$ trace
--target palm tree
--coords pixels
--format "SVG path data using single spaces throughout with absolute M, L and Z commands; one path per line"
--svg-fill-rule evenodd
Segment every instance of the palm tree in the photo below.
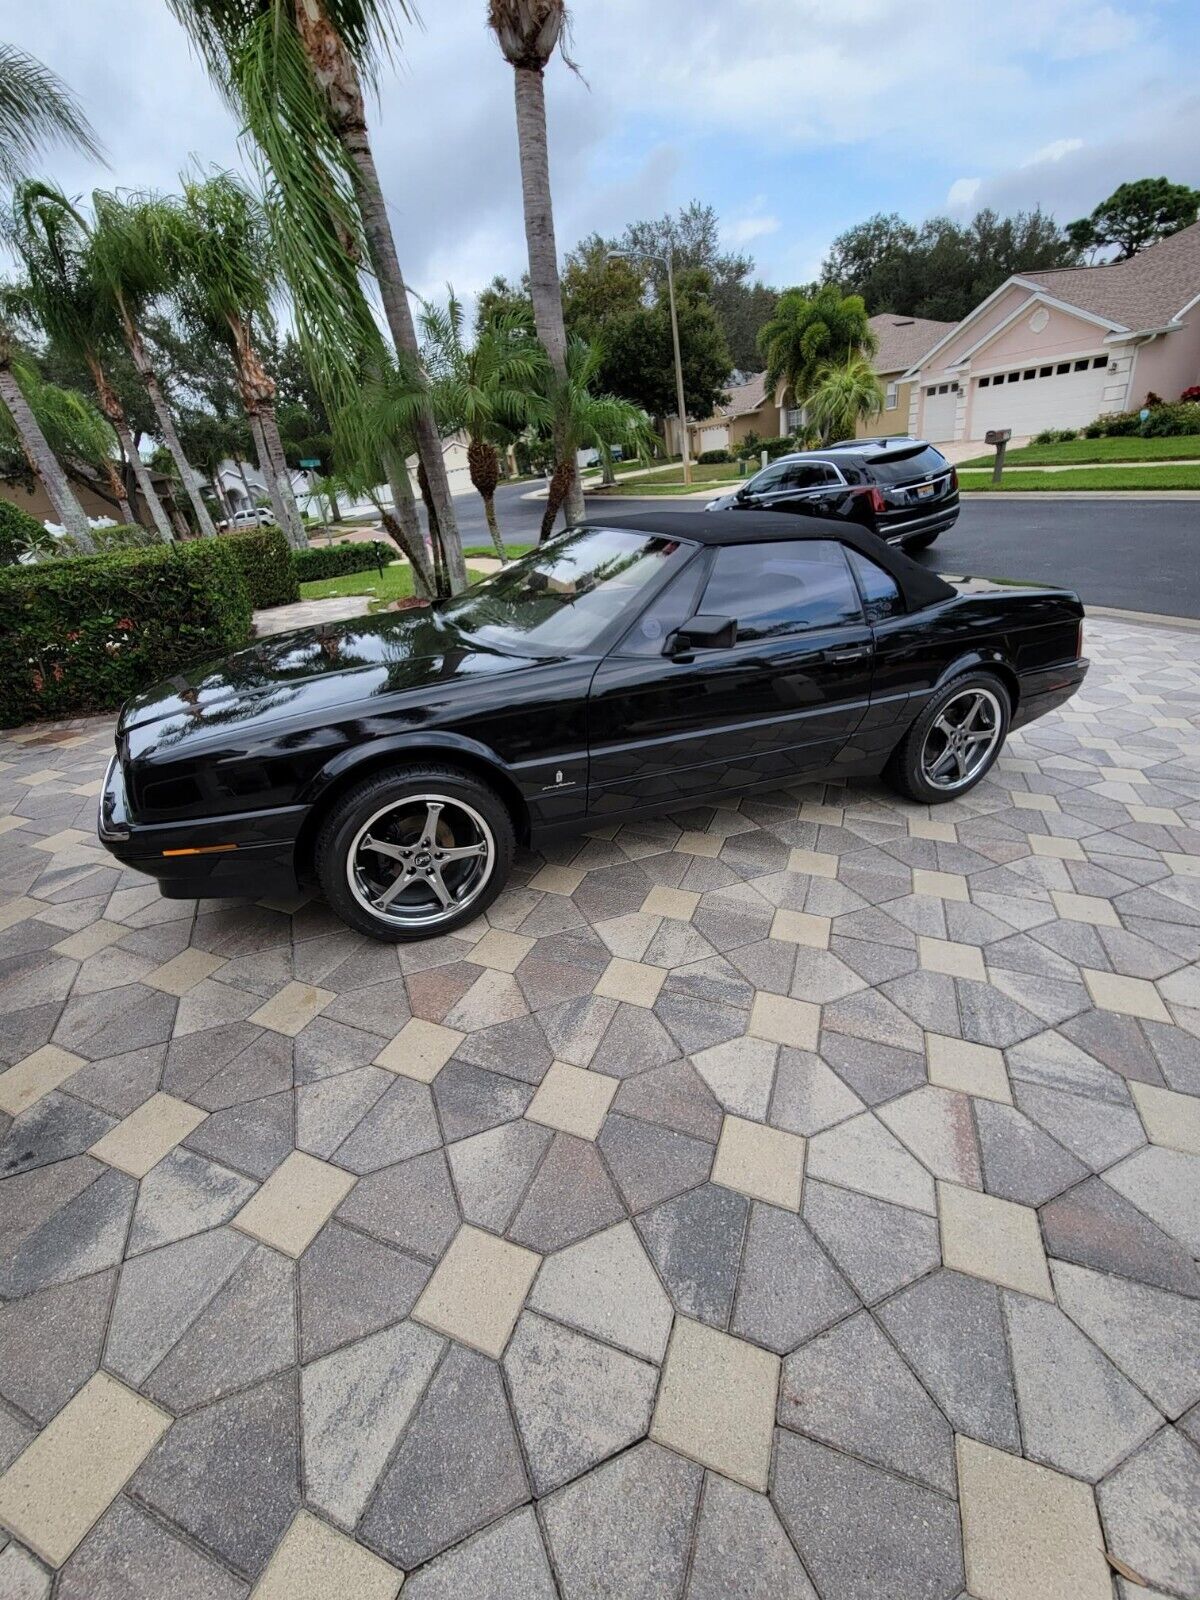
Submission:
M 152 196 L 126 196 L 98 191 L 93 194 L 94 226 L 88 239 L 88 265 L 91 278 L 110 298 L 122 336 L 155 413 L 161 437 L 189 500 L 201 535 L 215 536 L 216 530 L 200 489 L 199 480 L 181 445 L 175 423 L 141 331 L 141 322 L 150 305 L 171 288 L 162 257 L 154 242 L 162 234 L 164 202 Z
M 240 394 L 276 520 L 293 548 L 306 548 L 307 540 L 292 488 L 274 411 L 276 386 L 259 357 L 255 337 L 257 325 L 270 323 L 272 297 L 279 287 L 279 272 L 264 207 L 250 189 L 233 173 L 214 171 L 206 177 L 184 177 L 182 198 L 163 207 L 156 218 L 157 247 L 184 317 L 223 341 L 232 353 Z
M 558 512 L 568 501 L 572 483 L 577 480 L 576 453 L 585 446 L 600 448 L 619 442 L 640 449 L 648 448 L 651 435 L 649 419 L 637 406 L 607 393 L 593 394 L 591 386 L 603 360 L 601 347 L 573 337 L 566 346 L 566 379 L 551 375 L 548 398 L 556 437 L 562 445 L 549 484 L 548 497 L 539 532 L 539 541 L 548 537 Z
M 370 85 L 393 40 L 395 11 L 410 21 L 408 0 L 194 0 L 169 0 L 171 7 L 200 49 L 221 91 L 233 99 L 274 178 L 283 225 L 278 234 L 294 290 L 299 276 L 315 302 L 345 278 L 346 264 L 359 268 L 358 237 L 364 242 L 397 356 L 420 368 L 417 335 L 367 128 L 362 83 Z M 425 405 L 413 421 L 417 450 L 429 487 L 429 502 L 454 588 L 466 585 L 465 565 L 439 436 L 431 408 Z
M 573 68 L 563 44 L 569 21 L 564 0 L 489 0 L 488 21 L 504 56 L 514 70 L 516 114 L 530 283 L 536 330 L 560 386 L 569 383 L 568 354 L 553 219 L 544 92 L 544 69 L 557 48 Z M 567 520 L 578 521 L 585 515 L 583 495 L 573 460 L 566 473 L 566 440 L 557 423 L 554 435 L 555 470 L 567 481 Z
M 28 315 L 40 331 L 84 363 L 92 379 L 102 411 L 113 428 L 154 527 L 163 542 L 174 540 L 174 530 L 155 490 L 148 469 L 131 434 L 121 400 L 104 369 L 105 348 L 113 336 L 111 301 L 89 271 L 86 227 L 63 194 L 46 184 L 28 181 L 17 187 L 7 233 L 29 276 L 22 291 Z M 135 521 L 122 485 L 120 497 L 124 521 Z
M 877 342 L 870 328 L 864 301 L 859 295 L 843 296 L 835 285 L 825 284 L 811 298 L 804 290 L 793 288 L 782 293 L 773 315 L 763 326 L 758 335 L 759 350 L 766 364 L 766 393 L 778 394 L 782 388 L 790 390 L 794 407 L 804 406 L 815 384 L 818 372 L 828 363 L 855 354 L 873 354 Z
M 435 410 L 448 431 L 464 430 L 468 436 L 468 468 L 472 483 L 483 500 L 487 523 L 499 560 L 508 560 L 495 512 L 494 497 L 500 474 L 499 448 L 528 425 L 550 419 L 544 398 L 546 357 L 520 313 L 501 313 L 481 326 L 472 345 L 464 344 L 462 304 L 450 289 L 446 311 L 427 306 L 421 317 Z
M 30 470 L 45 490 L 56 518 L 81 553 L 90 554 L 95 550 L 88 519 L 72 489 L 60 457 L 47 434 L 46 419 L 37 415 L 36 401 L 30 399 L 30 391 L 36 390 L 38 380 L 32 365 L 19 349 L 4 322 L 0 320 L 0 396 L 8 421 Z
M 0 182 L 13 186 L 27 176 L 35 159 L 47 145 L 64 144 L 102 160 L 102 151 L 95 134 L 69 88 L 59 78 L 34 57 L 12 45 L 0 44 Z
M 878 414 L 882 410 L 885 397 L 883 387 L 869 360 L 864 355 L 852 353 L 844 363 L 827 363 L 818 369 L 806 401 L 807 416 L 826 443 L 836 438 L 852 436 L 859 421 Z

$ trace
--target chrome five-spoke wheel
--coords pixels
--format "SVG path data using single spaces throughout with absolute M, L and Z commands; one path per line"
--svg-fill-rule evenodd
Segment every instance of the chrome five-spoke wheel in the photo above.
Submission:
M 414 793 L 377 809 L 358 830 L 346 855 L 346 877 L 351 896 L 368 914 L 400 929 L 432 931 L 449 920 L 461 921 L 461 913 L 481 897 L 492 876 L 497 851 L 493 831 L 481 813 L 464 800 L 444 793 Z
M 968 786 L 989 764 L 1003 735 L 1004 714 L 996 694 L 980 685 L 972 685 L 946 701 L 927 731 L 920 753 L 920 771 L 925 783 L 942 792 L 952 792 Z

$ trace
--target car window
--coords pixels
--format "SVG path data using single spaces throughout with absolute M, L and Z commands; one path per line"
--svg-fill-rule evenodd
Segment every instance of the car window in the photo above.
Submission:
M 869 466 L 871 475 L 877 483 L 893 485 L 920 481 L 950 469 L 945 457 L 931 446 L 884 453 L 871 459 Z
M 759 493 L 781 487 L 788 468 L 784 465 L 776 465 L 765 469 L 749 481 L 746 487 L 748 492 Z
M 780 486 L 795 489 L 807 489 L 821 486 L 831 481 L 833 475 L 830 469 L 823 464 L 797 463 L 787 467 Z
M 719 548 L 701 605 L 703 614 L 733 617 L 738 623 L 738 643 L 795 634 L 813 629 L 861 621 L 863 611 L 840 544 L 833 541 L 798 540 L 793 543 L 736 544 Z
M 904 612 L 904 607 L 898 586 L 889 574 L 876 563 L 854 549 L 847 548 L 846 553 L 860 588 L 867 620 L 874 623 Z
M 438 621 L 479 646 L 541 654 L 573 653 L 591 648 L 608 629 L 635 611 L 672 568 L 682 565 L 696 547 L 685 542 L 627 530 L 584 525 L 559 533 L 504 569 L 434 608 Z
M 656 596 L 620 642 L 614 653 L 622 655 L 662 655 L 668 638 L 692 615 L 697 597 L 697 591 L 704 574 L 704 562 L 698 561 L 690 564 Z

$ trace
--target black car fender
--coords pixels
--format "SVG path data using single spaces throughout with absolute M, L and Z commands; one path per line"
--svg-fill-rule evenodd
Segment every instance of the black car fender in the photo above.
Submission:
M 485 778 L 503 792 L 519 798 L 520 792 L 516 779 L 507 765 L 489 746 L 450 730 L 410 731 L 377 738 L 363 745 L 344 750 L 330 759 L 310 780 L 300 798 L 302 803 L 323 809 L 334 789 L 340 791 L 377 769 L 400 760 L 419 758 L 444 761 Z
M 1019 678 L 1010 661 L 998 649 L 982 647 L 965 651 L 945 666 L 933 687 L 925 703 L 944 688 L 953 679 L 980 669 L 991 671 L 1003 682 L 1009 694 L 1011 708 L 1015 710 L 1020 695 Z

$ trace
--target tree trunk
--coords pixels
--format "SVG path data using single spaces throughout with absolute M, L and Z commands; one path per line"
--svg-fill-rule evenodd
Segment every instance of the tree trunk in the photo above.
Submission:
M 401 534 L 401 546 L 414 571 L 414 589 L 431 599 L 435 597 L 436 591 L 432 570 L 432 552 L 427 546 L 414 499 L 405 461 L 398 451 L 387 455 L 384 464 L 393 504 L 393 513 Z
M 245 470 L 245 464 L 240 456 L 235 456 L 234 461 L 241 481 L 248 506 L 253 506 L 253 500 Z M 251 429 L 252 437 L 254 431 Z
M 273 404 L 267 404 L 261 409 L 260 418 L 269 457 L 274 471 L 280 501 L 288 521 L 283 526 L 289 544 L 296 549 L 308 548 L 307 536 L 296 500 L 277 423 Z
M 138 328 L 126 310 L 123 299 L 119 299 L 118 304 L 125 341 L 135 368 L 146 390 L 156 417 L 163 441 L 174 461 L 194 514 L 201 536 L 216 537 L 216 529 L 200 491 L 199 480 L 182 447 L 169 409 Z
M 326 490 L 331 524 L 336 524 L 340 523 L 341 519 L 340 507 L 334 491 L 331 488 Z
M 445 548 L 442 538 L 437 513 L 423 459 L 418 454 L 418 486 L 424 503 L 429 524 L 435 592 L 440 598 L 454 592 L 449 574 Z
M 496 447 L 488 441 L 472 437 L 469 442 L 467 456 L 469 473 L 473 485 L 483 500 L 486 521 L 499 559 L 504 562 L 507 558 L 494 507 L 494 496 L 499 477 L 499 457 Z
M 558 511 L 567 505 L 573 468 L 570 464 L 560 462 L 555 468 L 549 482 L 547 503 L 542 519 L 539 534 L 539 543 L 545 541 L 550 535 Z M 566 513 L 570 521 L 569 506 Z
M 274 411 L 276 385 L 263 366 L 254 346 L 250 324 L 240 317 L 228 316 L 238 386 L 254 439 L 260 466 L 276 520 L 291 548 L 307 548 L 307 539 L 292 490 Z
M 247 417 L 259 464 L 260 469 L 277 525 L 283 530 L 286 526 L 284 509 L 279 499 L 278 488 L 269 455 L 260 416 L 257 411 L 247 411 Z M 249 504 L 254 508 L 254 501 L 252 496 Z
M 358 209 L 395 350 L 405 352 L 420 371 L 420 350 L 385 202 L 368 135 L 361 86 L 354 61 L 326 9 L 325 0 L 294 0 L 294 19 L 316 83 L 324 97 L 332 129 L 349 161 Z M 415 427 L 417 449 L 429 482 L 429 501 L 439 528 L 450 581 L 455 592 L 466 586 L 465 564 L 440 441 L 431 411 L 423 406 Z
M 95 554 L 95 546 L 87 517 L 68 484 L 66 475 L 53 453 L 9 365 L 0 363 L 0 398 L 11 416 L 15 430 L 31 469 L 42 484 L 58 521 L 83 554 Z
M 121 402 L 94 354 L 87 350 L 85 358 L 103 412 L 115 432 L 125 457 L 131 468 L 144 505 L 160 538 L 167 543 L 173 542 L 175 533 L 154 488 L 147 468 L 131 436 Z
M 543 71 L 538 68 L 517 65 L 514 69 L 516 114 L 531 295 L 537 333 L 559 382 L 565 382 L 567 347 L 555 239 L 549 173 Z M 580 522 L 587 513 L 577 475 L 573 473 L 567 491 L 567 520 Z M 566 464 L 567 444 L 560 422 L 553 429 L 556 468 Z

